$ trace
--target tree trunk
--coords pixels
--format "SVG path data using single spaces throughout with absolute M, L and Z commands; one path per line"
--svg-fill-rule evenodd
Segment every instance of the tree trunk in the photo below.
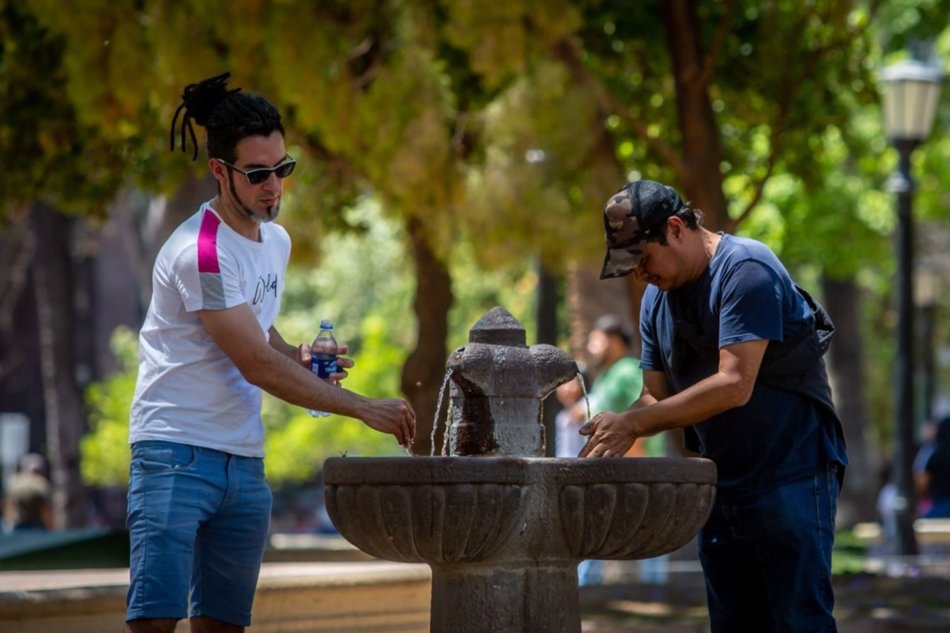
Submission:
M 428 244 L 422 224 L 415 218 L 410 218 L 406 224 L 416 271 L 417 287 L 413 305 L 418 325 L 417 345 L 404 363 L 401 379 L 401 389 L 415 410 L 417 426 L 413 452 L 420 455 L 429 455 L 433 447 L 431 439 L 434 421 L 438 412 L 440 423 L 437 435 L 442 435 L 442 412 L 436 410 L 440 390 L 443 380 L 447 358 L 448 314 L 454 300 L 451 285 L 451 278 L 446 266 L 436 255 Z M 441 437 L 435 437 L 435 449 L 437 453 L 441 451 Z M 447 403 L 447 395 L 443 403 L 443 410 Z
M 10 225 L 0 232 L 0 411 L 25 414 L 30 419 L 28 449 L 35 452 L 45 452 L 44 406 L 41 384 L 40 358 L 36 351 L 38 334 L 35 306 L 35 292 L 31 272 L 37 247 L 28 207 L 21 213 L 14 214 Z
M 726 199 L 723 192 L 721 170 L 722 154 L 718 131 L 712 108 L 707 85 L 703 79 L 704 62 L 696 13 L 696 3 L 691 0 L 671 0 L 661 3 L 662 17 L 667 36 L 667 43 L 672 62 L 682 140 L 683 173 L 679 174 L 684 193 L 694 206 L 704 211 L 706 218 L 705 225 L 712 230 L 722 229 L 728 219 Z
M 867 440 L 865 430 L 871 427 L 866 406 L 864 361 L 860 323 L 860 293 L 853 280 L 835 280 L 824 278 L 822 282 L 824 304 L 836 326 L 836 332 L 829 352 L 828 363 L 836 407 L 845 432 L 850 463 L 839 503 L 839 523 L 848 527 L 856 522 L 877 520 L 876 499 L 880 485 L 878 473 L 880 466 L 878 455 Z
M 52 501 L 54 524 L 57 529 L 83 527 L 86 522 L 85 493 L 80 474 L 80 440 L 86 428 L 83 410 L 83 398 L 75 377 L 75 345 L 81 333 L 75 331 L 74 320 L 71 238 L 71 220 L 46 205 L 36 203 L 31 210 L 36 238 L 43 250 L 34 261 L 33 274 L 39 335 L 39 351 L 47 432 L 48 456 L 53 493 Z

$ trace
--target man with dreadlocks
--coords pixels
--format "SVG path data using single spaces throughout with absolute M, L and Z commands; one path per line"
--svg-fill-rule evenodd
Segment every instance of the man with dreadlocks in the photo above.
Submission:
M 415 414 L 401 399 L 369 399 L 320 379 L 309 371 L 309 345 L 291 346 L 272 325 L 278 313 L 290 248 L 287 231 L 272 222 L 279 213 L 283 179 L 292 173 L 296 162 L 286 153 L 281 115 L 264 97 L 227 89 L 226 74 L 187 86 L 170 130 L 173 150 L 177 117 L 182 113 L 181 144 L 184 152 L 187 130 L 198 153 L 191 120 L 207 129 L 208 166 L 217 183 L 217 194 L 172 234 L 158 255 L 153 272 L 153 296 L 140 335 L 140 366 L 130 420 L 131 465 L 128 524 L 131 538 L 130 585 L 127 599 L 126 632 L 173 632 L 179 619 L 190 615 L 192 632 L 241 632 L 248 624 L 270 519 L 271 492 L 264 478 L 261 389 L 297 406 L 358 418 L 373 429 L 394 435 L 401 444 L 409 445 L 415 433 Z M 341 370 L 329 379 L 342 380 L 353 361 L 341 357 Z

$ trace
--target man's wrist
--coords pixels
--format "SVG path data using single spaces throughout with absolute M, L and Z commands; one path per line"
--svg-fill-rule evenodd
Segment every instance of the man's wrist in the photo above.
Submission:
M 626 412 L 625 416 L 625 420 L 628 431 L 634 439 L 652 434 L 655 430 L 651 428 L 650 419 L 650 407 L 642 407 Z
M 359 394 L 341 388 L 340 390 L 345 396 L 346 403 L 344 415 L 363 421 L 371 415 L 372 400 Z

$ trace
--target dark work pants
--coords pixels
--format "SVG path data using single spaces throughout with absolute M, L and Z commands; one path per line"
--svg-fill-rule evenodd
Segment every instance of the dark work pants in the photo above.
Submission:
M 825 472 L 784 485 L 757 499 L 741 504 L 733 504 L 717 499 L 710 518 L 699 536 L 700 557 L 706 581 L 708 606 L 712 633 L 834 633 L 837 629 L 832 613 L 834 600 L 831 582 L 831 559 L 839 484 L 837 475 L 838 465 L 832 463 Z

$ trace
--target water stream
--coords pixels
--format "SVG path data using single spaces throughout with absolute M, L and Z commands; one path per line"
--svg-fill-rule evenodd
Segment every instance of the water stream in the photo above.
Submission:
M 590 408 L 590 404 L 588 396 L 586 389 L 585 382 L 583 375 L 579 370 L 576 375 L 576 379 L 580 385 L 583 397 L 586 407 L 587 417 L 586 421 L 589 421 L 591 417 Z
M 431 431 L 430 442 L 430 456 L 434 456 L 436 447 L 435 440 L 439 423 L 439 413 L 441 410 L 443 399 L 446 389 L 447 384 L 451 377 L 454 369 L 450 368 L 446 370 L 442 384 L 440 388 Z M 446 412 L 445 421 L 445 427 L 442 452 L 443 455 L 447 454 L 446 450 L 448 439 L 448 412 Z

